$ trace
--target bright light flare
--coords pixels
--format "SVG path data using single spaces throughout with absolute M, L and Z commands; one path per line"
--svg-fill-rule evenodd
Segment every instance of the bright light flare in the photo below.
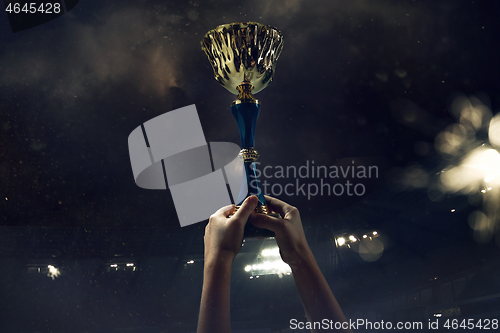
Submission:
M 493 117 L 489 108 L 480 100 L 473 96 L 469 98 L 461 95 L 452 102 L 452 113 L 457 117 L 458 122 L 449 126 L 436 137 L 435 144 L 437 150 L 456 161 L 456 164 L 445 169 L 440 173 L 441 187 L 441 192 L 459 193 L 473 196 L 482 192 L 482 210 L 475 211 L 469 217 L 469 225 L 474 231 L 474 239 L 479 243 L 486 243 L 492 240 L 498 229 L 500 210 L 500 113 Z M 477 134 L 488 131 L 488 138 L 486 139 Z M 500 237 L 497 237 L 497 242 L 500 247 Z
M 254 264 L 244 266 L 244 272 L 251 272 L 252 276 L 256 278 L 260 275 L 270 275 L 277 274 L 281 279 L 283 275 L 291 272 L 291 267 L 281 259 L 279 247 L 275 246 L 271 246 L 263 249 Z
M 493 117 L 490 123 L 489 130 L 489 140 L 492 145 L 493 146 L 498 149 L 500 149 L 500 113 Z
M 261 255 L 264 257 L 278 257 L 280 256 L 279 247 L 272 247 L 274 248 L 270 248 L 264 249 L 262 250 Z
M 55 280 L 55 278 L 59 277 L 61 274 L 60 270 L 55 267 L 52 265 L 48 265 L 48 272 L 47 276 L 51 278 L 53 279 L 51 280 Z
M 345 238 L 341 237 L 337 239 L 337 242 L 338 246 L 342 246 L 345 245 L 346 241 Z
M 488 183 L 488 187 L 500 186 L 500 154 L 494 149 L 490 149 L 482 147 L 478 147 L 466 156 L 464 160 L 459 166 L 451 168 L 442 172 L 440 177 L 442 182 L 446 189 L 452 192 L 461 192 L 467 194 L 474 192 L 485 183 Z
M 280 259 L 278 260 L 273 260 L 265 261 L 251 265 L 248 265 L 244 267 L 245 272 L 252 272 L 252 275 L 271 275 L 275 274 L 282 278 L 283 274 L 290 275 L 291 269 L 289 265 L 284 262 Z

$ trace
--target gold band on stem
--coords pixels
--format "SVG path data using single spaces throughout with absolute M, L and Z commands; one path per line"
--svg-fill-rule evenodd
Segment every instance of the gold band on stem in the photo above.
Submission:
M 237 99 L 232 102 L 232 105 L 243 103 L 251 103 L 260 104 L 260 102 L 253 96 L 252 91 L 254 88 L 252 84 L 247 81 L 242 83 L 236 87 L 239 93 Z
M 242 159 L 243 157 L 244 162 L 256 162 L 260 155 L 253 147 L 248 147 L 250 148 L 245 148 L 240 151 L 239 155 Z

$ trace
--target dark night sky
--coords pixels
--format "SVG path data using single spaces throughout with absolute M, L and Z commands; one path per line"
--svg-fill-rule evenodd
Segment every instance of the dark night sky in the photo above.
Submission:
M 1 58 L 2 187 L 8 200 L 2 200 L 3 220 L 8 225 L 148 225 L 167 224 L 173 226 L 172 203 L 168 194 L 141 190 L 134 186 L 129 165 L 126 138 L 133 128 L 155 116 L 185 105 L 196 103 L 207 141 L 238 141 L 236 126 L 228 111 L 232 95 L 217 85 L 199 43 L 205 32 L 222 23 L 245 20 L 253 20 L 277 26 L 285 35 L 285 47 L 279 60 L 274 82 L 257 96 L 264 105 L 256 132 L 262 165 L 303 165 L 306 160 L 329 166 L 344 158 L 365 158 L 380 167 L 382 179 L 393 166 L 403 167 L 421 158 L 414 153 L 414 144 L 421 140 L 432 145 L 434 135 L 453 120 L 446 110 L 448 99 L 456 92 L 473 93 L 483 90 L 497 105 L 496 66 L 487 59 L 495 59 L 497 31 L 492 8 L 466 1 L 387 1 L 383 2 L 353 1 L 346 4 L 322 1 L 255 2 L 240 6 L 219 3 L 127 2 L 101 4 L 84 0 L 74 11 L 52 22 L 15 34 L 10 33 L 7 21 L 3 23 Z M 399 122 L 393 103 L 413 103 L 430 115 L 419 131 Z M 297 206 L 316 206 L 314 202 L 303 202 L 302 198 L 289 198 Z
M 130 132 L 145 121 L 180 107 L 196 104 L 207 142 L 224 141 L 239 143 L 237 128 L 229 109 L 233 96 L 215 81 L 209 62 L 199 46 L 204 33 L 220 24 L 244 21 L 254 21 L 277 27 L 284 34 L 284 48 L 277 65 L 274 82 L 256 96 L 262 102 L 262 111 L 257 125 L 256 146 L 261 155 L 261 165 L 301 166 L 310 161 L 327 166 L 355 163 L 379 166 L 379 177 L 365 182 L 367 193 L 361 197 L 280 197 L 300 209 L 307 229 L 315 236 L 323 230 L 343 231 L 359 227 L 385 228 L 387 234 L 404 242 L 413 232 L 431 237 L 421 241 L 443 256 L 429 260 L 428 251 L 415 243 L 400 253 L 408 259 L 423 254 L 422 266 L 435 267 L 456 248 L 484 251 L 484 245 L 475 245 L 466 216 L 472 209 L 463 197 L 448 196 L 439 202 L 432 201 L 426 192 L 437 180 L 432 174 L 452 162 L 434 149 L 435 136 L 456 120 L 449 110 L 454 97 L 461 94 L 478 96 L 496 114 L 500 104 L 498 53 L 500 7 L 492 2 L 454 0 L 414 1 L 317 1 L 293 0 L 238 2 L 228 1 L 106 1 L 80 0 L 79 4 L 67 14 L 51 22 L 13 34 L 5 14 L 0 17 L 0 225 L 11 227 L 160 227 L 172 233 L 197 235 L 193 252 L 200 252 L 204 222 L 184 228 L 180 227 L 169 191 L 144 190 L 135 185 L 128 155 L 127 139 Z M 408 173 L 416 169 L 429 176 L 415 188 L 409 185 Z M 436 239 L 458 237 L 462 243 L 432 243 L 435 230 L 440 232 Z M 463 208 L 455 220 L 450 220 L 448 212 L 458 204 Z M 475 256 L 465 262 L 475 262 Z

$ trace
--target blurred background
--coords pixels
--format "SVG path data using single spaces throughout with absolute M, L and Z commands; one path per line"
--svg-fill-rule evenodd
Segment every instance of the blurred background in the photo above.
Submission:
M 273 82 L 256 96 L 263 104 L 255 135 L 261 168 L 324 166 L 329 170 L 356 167 L 355 175 L 300 178 L 306 191 L 324 184 L 346 186 L 347 181 L 359 186 L 358 194 L 279 193 L 279 188 L 297 181 L 296 177 L 265 177 L 270 185 L 266 192 L 299 208 L 308 240 L 320 266 L 348 318 L 375 321 L 440 323 L 455 319 L 487 320 L 500 317 L 500 217 L 500 101 L 498 53 L 500 7 L 494 2 L 451 0 L 368 1 L 256 1 L 239 4 L 228 1 L 113 1 L 81 0 L 69 13 L 42 25 L 13 34 L 6 15 L 0 13 L 0 332 L 195 332 L 203 274 L 203 234 L 207 220 L 181 229 L 169 191 L 145 190 L 135 186 L 126 142 L 130 132 L 145 121 L 176 108 L 196 104 L 207 142 L 223 141 L 239 143 L 239 133 L 229 108 L 234 97 L 217 83 L 200 43 L 205 33 L 221 24 L 251 20 L 277 27 L 284 35 L 284 44 Z M 291 319 L 306 320 L 289 268 L 279 260 L 273 239 L 247 239 L 234 264 L 231 289 L 231 315 L 234 332 L 289 332 Z M 371 177 L 356 172 L 372 167 Z

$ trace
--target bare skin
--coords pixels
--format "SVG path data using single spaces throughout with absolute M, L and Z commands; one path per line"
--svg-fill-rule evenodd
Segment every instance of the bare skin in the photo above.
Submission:
M 235 257 L 241 248 L 245 224 L 249 221 L 256 226 L 274 231 L 283 261 L 290 265 L 303 306 L 309 321 L 320 322 L 324 319 L 345 323 L 347 321 L 328 284 L 320 270 L 306 240 L 298 209 L 274 198 L 266 196 L 268 206 L 284 218 L 280 219 L 260 214 L 253 213 L 258 201 L 256 196 L 248 197 L 238 211 L 231 218 L 227 217 L 234 212 L 234 206 L 227 206 L 220 209 L 211 216 L 205 231 L 205 257 L 204 278 L 197 333 L 230 333 L 230 280 L 232 264 Z M 314 330 L 311 332 L 327 332 L 324 330 Z M 340 332 L 352 332 L 347 329 Z
M 211 216 L 205 230 L 205 259 L 203 287 L 197 333 L 212 333 L 216 332 L 225 333 L 231 332 L 230 321 L 230 280 L 232 264 L 235 257 L 240 250 L 242 245 L 244 228 L 250 215 L 257 205 L 258 201 L 257 196 L 248 197 L 231 219 L 227 217 L 234 212 L 234 206 L 227 206 L 220 209 Z

